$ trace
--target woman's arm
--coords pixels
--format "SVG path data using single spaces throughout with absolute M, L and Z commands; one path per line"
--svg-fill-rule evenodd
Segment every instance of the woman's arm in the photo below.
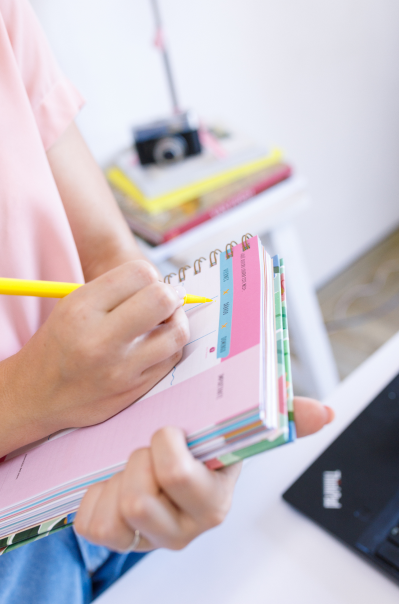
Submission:
M 139 249 L 131 232 L 119 209 L 103 174 L 90 152 L 76 125 L 73 122 L 47 153 L 49 163 L 67 215 L 79 254 L 86 282 L 129 260 L 146 259 Z
M 180 307 L 182 294 L 171 287 L 159 282 L 159 275 L 141 253 L 119 210 L 101 171 L 93 159 L 76 126 L 72 124 L 48 152 L 48 159 L 68 217 L 77 246 L 87 284 L 58 302 L 49 318 L 18 353 L 0 363 L 0 457 L 18 448 L 63 428 L 90 425 L 103 421 L 128 406 L 163 378 L 180 358 L 189 333 L 186 315 Z

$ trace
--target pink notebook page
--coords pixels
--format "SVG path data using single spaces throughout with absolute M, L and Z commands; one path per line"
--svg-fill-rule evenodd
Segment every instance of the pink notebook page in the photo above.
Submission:
M 0 465 L 0 511 L 55 487 L 127 461 L 130 453 L 135 449 L 149 445 L 154 432 L 163 426 L 172 425 L 181 427 L 187 435 L 258 406 L 259 402 L 259 347 L 256 346 L 234 357 L 227 362 L 209 369 L 205 372 L 147 399 L 142 399 L 109 420 L 99 425 L 78 430 L 12 459 Z M 218 397 L 219 377 L 223 373 L 223 395 Z

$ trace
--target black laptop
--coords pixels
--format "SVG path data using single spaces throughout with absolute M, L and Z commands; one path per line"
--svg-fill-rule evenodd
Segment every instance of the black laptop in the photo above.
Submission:
M 386 387 L 283 495 L 284 499 L 300 511 L 399 581 L 399 375 Z

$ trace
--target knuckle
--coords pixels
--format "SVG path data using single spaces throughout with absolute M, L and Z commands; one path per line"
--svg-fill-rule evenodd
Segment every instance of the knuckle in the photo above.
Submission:
M 112 364 L 103 371 L 103 376 L 106 382 L 111 389 L 118 391 L 122 388 L 127 387 L 127 376 L 124 365 L 121 362 L 120 364 L 116 363 L 117 364 Z
M 188 343 L 190 334 L 189 331 L 189 327 L 187 318 L 185 315 L 178 320 L 174 327 L 174 338 L 177 346 L 180 350 L 182 348 Z
M 175 446 L 177 437 L 185 440 L 184 431 L 174 426 L 166 426 L 159 429 L 153 434 L 151 441 L 151 449 L 168 451 L 169 464 L 161 467 L 164 471 L 166 467 L 169 471 L 173 465 L 182 463 L 182 459 L 181 455 L 176 453 Z M 189 455 L 188 459 L 191 460 L 191 456 Z
M 181 359 L 183 355 L 183 349 L 181 349 L 179 350 L 173 354 L 171 358 L 172 366 L 176 365 Z
M 104 343 L 96 338 L 90 337 L 83 339 L 81 338 L 77 339 L 73 353 L 76 364 L 82 364 L 92 366 L 99 366 L 105 357 L 106 359 L 106 351 L 104 345 Z
M 206 524 L 208 528 L 213 528 L 222 524 L 226 517 L 228 512 L 228 506 L 223 506 L 219 507 L 213 509 L 208 512 L 206 520 Z
M 173 465 L 165 467 L 159 472 L 159 479 L 162 485 L 167 489 L 185 488 L 191 485 L 192 479 L 192 472 L 191 468 L 188 463 L 180 462 L 175 462 Z
M 170 316 L 174 311 L 176 307 L 176 298 L 171 288 L 167 287 L 163 283 L 154 284 L 155 291 L 155 295 L 157 296 L 157 302 L 162 311 L 162 314 L 166 317 Z
M 108 525 L 105 521 L 97 521 L 92 522 L 89 529 L 89 534 L 90 540 L 94 541 L 94 542 L 102 544 L 107 542 L 112 535 L 112 531 Z
M 66 298 L 59 301 L 57 310 L 59 310 L 60 318 L 65 331 L 69 325 L 73 328 L 77 325 L 82 326 L 87 322 L 89 309 L 88 308 L 84 298 L 80 297 L 71 298 L 71 299 Z
M 121 499 L 120 506 L 121 512 L 124 518 L 134 521 L 138 521 L 146 519 L 148 512 L 146 502 L 144 497 L 137 495 L 128 494 L 130 495 L 124 495 Z
M 158 276 L 156 271 L 154 267 L 150 263 L 145 260 L 136 260 L 128 263 L 130 265 L 129 268 L 133 273 L 135 278 L 140 280 L 143 284 L 148 285 L 158 282 Z
M 78 534 L 79 534 L 85 537 L 87 535 L 87 531 L 86 527 L 79 514 L 78 513 L 74 521 L 74 528 Z
M 183 537 L 176 538 L 173 542 L 168 548 L 175 551 L 179 551 L 185 548 L 190 543 L 192 539 L 182 536 Z

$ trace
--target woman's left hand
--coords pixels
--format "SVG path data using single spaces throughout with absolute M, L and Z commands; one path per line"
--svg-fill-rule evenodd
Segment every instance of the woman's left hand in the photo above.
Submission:
M 107 481 L 91 486 L 84 497 L 75 520 L 75 528 L 77 532 L 92 542 L 120 552 L 127 550 L 135 540 L 135 531 L 139 529 L 141 538 L 136 551 L 147 551 L 161 547 L 177 550 L 184 547 L 201 533 L 221 523 L 229 510 L 235 485 L 240 472 L 241 464 L 237 464 L 215 471 L 210 470 L 192 456 L 187 446 L 184 433 L 178 428 L 163 428 L 154 435 L 150 447 L 140 449 L 132 453 L 125 469 Z M 297 397 L 294 402 L 298 437 L 317 432 L 335 416 L 332 410 L 311 399 Z

